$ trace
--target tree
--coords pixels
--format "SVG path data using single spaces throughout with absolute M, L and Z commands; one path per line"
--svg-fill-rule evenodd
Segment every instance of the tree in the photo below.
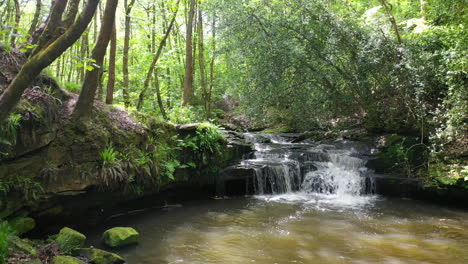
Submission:
M 185 52 L 186 50 L 185 57 L 186 57 L 185 62 L 185 73 L 183 87 L 183 92 L 182 105 L 185 106 L 190 105 L 192 102 L 194 97 L 193 80 L 193 62 L 194 64 L 193 57 L 193 29 L 195 10 L 195 4 L 196 0 L 190 0 L 190 5 L 188 14 L 188 18 L 186 28 L 186 43 L 185 48 L 186 46 Z
M 211 101 L 212 93 L 214 85 L 215 63 L 216 53 L 216 14 L 213 14 L 212 27 L 211 25 L 212 33 L 212 53 L 210 65 L 210 83 L 209 88 L 204 97 L 205 101 L 205 107 L 208 121 L 211 117 Z
M 104 56 L 113 31 L 114 31 L 115 20 L 115 16 L 118 0 L 107 0 L 102 23 L 99 35 L 91 56 L 93 62 L 93 69 L 87 71 L 79 98 L 74 109 L 73 116 L 76 119 L 85 119 L 91 117 L 96 92 L 100 79 L 100 75 L 102 71 Z
M 177 1 L 176 8 L 168 28 L 167 28 L 163 38 L 159 44 L 157 51 L 152 61 L 147 73 L 146 78 L 144 82 L 143 88 L 139 96 L 139 98 L 137 106 L 137 110 L 141 110 L 141 109 L 143 105 L 145 94 L 149 86 L 150 81 L 151 79 L 157 63 L 167 42 L 167 40 L 171 32 L 174 25 L 179 8 L 179 2 L 181 1 Z M 157 76 L 157 74 L 154 75 Z
M 34 80 L 40 73 L 45 68 L 51 64 L 55 60 L 81 36 L 90 22 L 96 10 L 99 0 L 88 0 L 87 4 L 78 19 L 62 34 L 49 45 L 36 52 L 36 54 L 29 58 L 11 83 L 1 95 L 0 98 L 0 122 L 6 119 L 19 101 L 24 91 Z M 51 16 L 56 16 L 60 18 L 63 12 L 64 8 L 59 12 L 52 12 Z M 51 19 L 45 29 L 55 26 L 51 24 L 53 20 Z M 67 3 L 63 0 L 58 0 L 56 6 L 59 3 Z
M 13 26 L 13 31 L 11 35 L 10 45 L 11 47 L 15 47 L 15 41 L 16 37 L 18 34 L 18 28 L 20 23 L 21 15 L 20 5 L 19 0 L 12 0 L 14 1 L 15 11 L 15 22 Z
M 125 16 L 125 31 L 124 36 L 123 59 L 123 64 L 122 68 L 123 74 L 123 94 L 125 107 L 127 108 L 130 106 L 129 85 L 129 73 L 128 66 L 129 58 L 130 42 L 131 16 L 131 11 L 134 5 L 135 0 L 130 0 L 130 3 L 128 3 L 128 0 L 124 0 Z
M 401 36 L 395 18 L 393 14 L 393 8 L 391 4 L 386 1 L 388 0 L 380 0 L 381 4 L 386 12 L 391 24 L 398 41 L 401 45 L 402 41 Z
M 39 21 L 39 19 L 42 7 L 42 3 L 41 0 L 36 0 L 36 6 L 35 11 L 32 22 L 31 23 L 29 31 L 28 29 L 28 33 L 31 37 L 32 36 L 36 28 Z
M 106 104 L 113 104 L 113 96 L 115 84 L 116 59 L 117 47 L 117 43 L 115 21 L 114 24 L 113 29 L 110 41 L 110 45 L 109 64 L 109 70 L 107 87 L 106 98 Z

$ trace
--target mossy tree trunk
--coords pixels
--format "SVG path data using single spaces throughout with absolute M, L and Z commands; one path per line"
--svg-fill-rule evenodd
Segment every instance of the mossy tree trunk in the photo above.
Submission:
M 19 101 L 24 91 L 34 80 L 40 73 L 45 68 L 51 64 L 55 60 L 68 48 L 79 39 L 82 34 L 86 29 L 92 18 L 96 10 L 99 0 L 88 0 L 87 4 L 79 17 L 67 31 L 45 48 L 39 51 L 29 59 L 23 66 L 12 82 L 0 96 L 0 122 L 4 120 L 9 116 L 13 109 Z M 64 2 L 59 0 L 58 2 Z
M 114 29 L 116 8 L 117 8 L 118 0 L 107 0 L 100 32 L 91 56 L 94 61 L 92 70 L 86 72 L 86 73 L 82 89 L 73 114 L 73 118 L 78 119 L 85 119 L 90 117 L 92 113 L 93 105 L 97 89 L 100 82 L 100 74 L 102 71 L 104 58 L 112 33 Z

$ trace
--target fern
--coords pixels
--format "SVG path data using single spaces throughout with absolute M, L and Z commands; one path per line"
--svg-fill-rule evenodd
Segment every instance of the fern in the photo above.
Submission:
M 20 125 L 21 120 L 22 116 L 18 114 L 13 114 L 9 116 L 7 120 L 2 123 L 0 123 L 0 158 L 8 156 L 8 152 L 12 146 L 16 145 L 17 134 L 17 130 Z

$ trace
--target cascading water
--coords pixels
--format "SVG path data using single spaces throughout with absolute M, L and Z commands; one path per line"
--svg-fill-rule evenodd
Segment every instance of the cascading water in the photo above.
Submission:
M 365 162 L 360 152 L 356 150 L 355 143 L 343 141 L 335 142 L 331 144 L 298 143 L 291 143 L 298 135 L 290 134 L 278 135 L 254 133 L 247 133 L 245 138 L 255 146 L 254 158 L 242 161 L 242 165 L 252 167 L 255 172 L 255 193 L 259 195 L 270 194 L 301 194 L 305 195 L 316 194 L 331 195 L 339 199 L 348 199 L 373 192 L 372 181 L 367 170 L 364 166 Z

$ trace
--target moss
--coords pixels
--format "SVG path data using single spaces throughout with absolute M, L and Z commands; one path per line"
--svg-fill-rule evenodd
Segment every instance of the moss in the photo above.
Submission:
M 116 254 L 102 250 L 98 249 L 90 248 L 83 248 L 75 251 L 76 255 L 78 255 L 84 257 L 88 259 L 90 263 L 97 264 L 116 264 L 125 263 L 125 260 L 120 256 Z
M 34 229 L 36 224 L 34 219 L 33 218 L 25 217 L 20 217 L 22 218 L 17 218 L 10 221 L 10 224 L 14 231 L 15 231 L 16 235 L 20 236 L 27 233 L 32 230 Z
M 57 237 L 56 241 L 59 245 L 61 250 L 66 253 L 70 252 L 74 249 L 78 248 L 83 247 L 86 240 L 86 236 L 75 230 L 71 229 L 67 227 L 63 227 L 60 231 Z
M 287 126 L 278 126 L 280 127 L 270 128 L 266 129 L 261 132 L 265 133 L 283 133 L 294 132 L 293 129 Z
M 37 255 L 37 252 L 35 247 L 34 244 L 30 241 L 26 239 L 22 239 L 16 236 L 10 236 L 8 240 L 9 240 L 9 244 L 12 252 L 22 252 L 33 256 Z
M 102 238 L 103 242 L 108 246 L 114 248 L 120 247 L 124 246 L 138 243 L 139 235 L 139 234 L 135 229 L 127 227 L 115 227 L 104 232 Z
M 76 258 L 68 256 L 55 256 L 52 260 L 51 264 L 84 264 L 84 262 Z

